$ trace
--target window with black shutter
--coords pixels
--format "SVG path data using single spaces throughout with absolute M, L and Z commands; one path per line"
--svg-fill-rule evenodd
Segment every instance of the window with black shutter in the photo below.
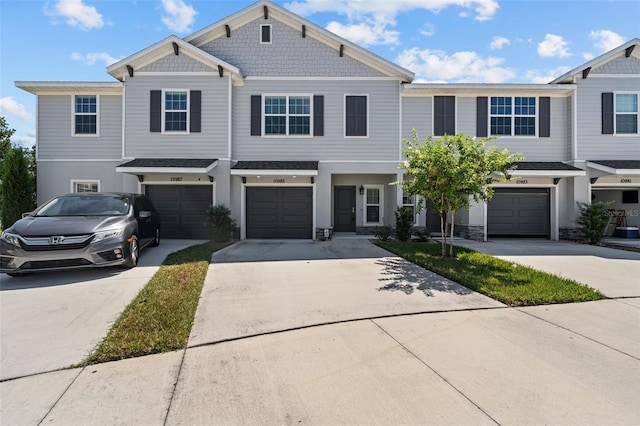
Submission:
M 347 95 L 345 98 L 345 137 L 364 137 L 368 136 L 368 95 Z

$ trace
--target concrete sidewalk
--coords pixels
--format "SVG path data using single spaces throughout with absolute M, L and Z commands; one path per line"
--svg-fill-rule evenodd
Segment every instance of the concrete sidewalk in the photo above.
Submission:
M 640 424 L 640 327 L 640 298 L 565 305 L 435 313 L 341 323 L 226 342 L 164 354 L 33 376 L 0 383 L 2 424 L 143 424 L 147 425 L 206 424 L 566 424 Z
M 607 297 L 640 297 L 640 253 L 604 247 L 561 241 L 510 239 L 493 239 L 487 242 L 479 242 L 470 240 L 456 239 L 454 244 L 528 266 L 543 271 L 569 278 L 599 290 Z

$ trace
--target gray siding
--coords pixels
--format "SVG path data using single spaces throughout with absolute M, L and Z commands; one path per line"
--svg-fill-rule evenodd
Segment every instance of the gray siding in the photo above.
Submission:
M 138 182 L 135 176 L 116 172 L 115 169 L 122 161 L 111 162 L 107 161 L 38 161 L 37 201 L 39 205 L 60 194 L 69 192 L 71 188 L 71 180 L 100 180 L 100 191 L 127 192 L 138 192 Z
M 418 137 L 422 141 L 433 132 L 432 101 L 433 97 L 402 97 L 402 138 L 412 140 L 411 132 L 414 127 L 416 129 Z
M 140 69 L 138 72 L 211 72 L 218 71 L 184 54 L 176 55 L 172 53 Z
M 340 77 L 385 76 L 380 72 L 373 69 L 350 57 L 345 53 L 344 57 L 339 57 L 339 44 L 332 48 L 310 37 L 302 38 L 301 29 L 294 29 L 270 17 L 266 20 L 262 18 L 257 19 L 239 28 L 231 28 L 231 38 L 224 36 L 204 44 L 200 48 L 213 55 L 239 68 L 244 75 L 251 76 L 257 75 L 264 76 L 327 76 Z M 263 23 L 272 25 L 272 44 L 260 44 L 260 27 Z M 291 58 L 291 61 L 283 61 L 282 58 Z
M 591 71 L 592 74 L 640 74 L 640 59 L 633 56 L 626 58 L 622 52 L 620 56 Z
M 570 141 L 567 137 L 566 123 L 570 118 L 567 114 L 568 109 L 567 98 L 551 97 L 551 134 L 549 138 L 527 137 L 500 137 L 492 143 L 502 148 L 506 148 L 513 153 L 519 152 L 529 161 L 564 161 L 570 159 L 567 152 Z M 421 141 L 433 132 L 432 106 L 432 96 L 403 98 L 403 138 L 411 138 L 411 127 L 417 127 Z M 456 96 L 456 132 L 476 136 L 476 96 L 468 97 Z M 511 94 L 507 93 L 501 96 L 517 96 L 520 94 Z
M 220 78 L 217 74 L 204 76 L 200 75 L 186 76 L 136 76 L 126 81 L 125 158 L 226 158 L 228 154 L 228 118 L 229 86 L 228 77 Z M 149 131 L 150 113 L 150 91 L 163 89 L 202 90 L 202 127 L 200 133 L 180 134 L 165 134 Z
M 601 94 L 605 92 L 628 91 L 638 91 L 640 86 L 640 78 L 600 78 L 578 79 L 578 101 L 577 110 L 578 123 L 577 127 L 578 141 L 578 159 L 587 160 L 607 159 L 611 160 L 640 159 L 640 135 L 625 135 L 621 136 L 611 135 L 603 135 L 601 127 Z
M 397 81 L 338 81 L 334 80 L 318 81 L 247 81 L 244 87 L 235 87 L 233 107 L 233 158 L 239 160 L 398 160 L 399 148 L 399 85 Z M 270 137 L 250 136 L 250 96 L 265 94 L 307 94 L 324 96 L 324 136 L 314 137 Z M 344 138 L 344 94 L 369 94 L 369 136 L 365 138 Z
M 122 131 L 122 97 L 118 95 L 99 95 L 99 136 L 72 136 L 74 123 L 73 110 L 73 95 L 38 95 L 38 104 L 37 130 L 38 138 L 38 159 L 122 159 L 121 145 Z

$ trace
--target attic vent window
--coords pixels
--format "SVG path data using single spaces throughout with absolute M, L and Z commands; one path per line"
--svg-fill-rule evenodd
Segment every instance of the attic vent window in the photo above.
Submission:
M 271 35 L 272 26 L 268 24 L 264 24 L 266 25 L 261 25 L 261 44 L 271 44 L 272 40 L 272 33 Z

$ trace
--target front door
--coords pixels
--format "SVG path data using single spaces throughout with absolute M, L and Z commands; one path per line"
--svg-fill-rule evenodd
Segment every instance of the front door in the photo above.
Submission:
M 356 228 L 356 186 L 336 186 L 334 189 L 334 232 L 355 232 Z

